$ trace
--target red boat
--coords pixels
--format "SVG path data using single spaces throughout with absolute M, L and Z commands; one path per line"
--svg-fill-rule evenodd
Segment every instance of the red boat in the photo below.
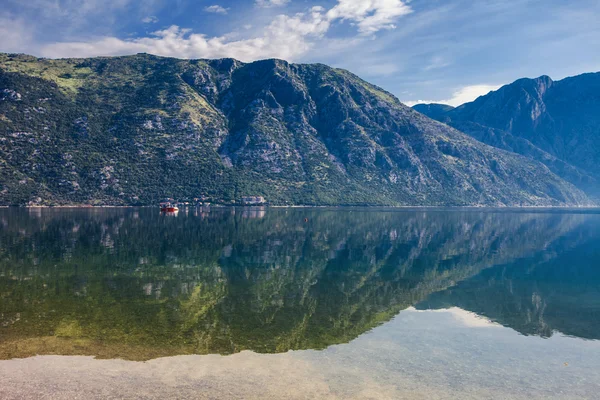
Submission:
M 178 207 L 169 202 L 163 202 L 165 203 L 161 203 L 160 206 L 161 212 L 169 213 L 173 213 L 179 211 Z

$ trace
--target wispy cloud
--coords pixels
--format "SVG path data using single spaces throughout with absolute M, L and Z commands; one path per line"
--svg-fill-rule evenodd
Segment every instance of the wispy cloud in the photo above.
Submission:
M 472 85 L 470 86 L 466 86 L 454 92 L 452 97 L 448 99 L 436 100 L 424 100 L 404 101 L 403 103 L 409 106 L 426 103 L 425 104 L 433 103 L 447 104 L 455 107 L 473 101 L 483 95 L 487 94 L 491 91 L 497 90 L 502 85 Z
M 222 14 L 227 14 L 229 9 L 230 8 L 225 8 L 219 5 L 212 5 L 204 8 L 204 9 L 206 12 Z
M 450 65 L 450 62 L 445 59 L 444 57 L 438 55 L 433 57 L 432 57 L 431 61 L 424 68 L 425 71 L 429 71 L 439 69 L 446 67 Z
M 149 16 L 142 19 L 143 24 L 144 23 L 156 23 L 160 20 L 155 16 Z
M 283 6 L 288 4 L 292 0 L 255 0 L 255 4 L 257 7 L 264 8 L 278 7 Z

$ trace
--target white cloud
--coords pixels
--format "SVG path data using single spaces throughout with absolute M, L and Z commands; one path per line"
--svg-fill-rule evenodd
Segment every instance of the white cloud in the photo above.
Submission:
M 441 100 L 427 100 L 405 101 L 403 103 L 409 106 L 425 103 L 425 104 L 432 103 L 447 104 L 455 107 L 473 101 L 477 98 L 501 87 L 501 85 L 473 85 L 469 86 L 466 86 L 454 92 L 452 98 Z
M 292 0 L 255 0 L 255 5 L 258 7 L 263 8 L 267 8 L 283 6 L 288 4 Z
M 142 19 L 142 22 L 145 23 L 157 23 L 159 21 L 157 17 L 155 16 L 149 16 L 147 17 Z
M 472 86 L 467 86 L 453 93 L 453 97 L 444 103 L 455 106 L 461 105 L 465 103 L 470 102 L 481 96 L 498 89 L 502 85 L 470 85 Z
M 208 12 L 222 14 L 227 14 L 229 9 L 230 8 L 225 8 L 219 5 L 212 5 L 204 8 L 205 11 Z
M 131 39 L 122 39 L 114 37 L 100 37 L 89 41 L 53 43 L 42 48 L 42 55 L 48 57 L 84 57 L 104 55 L 120 55 L 143 52 L 165 56 L 184 58 L 214 58 L 231 57 L 246 61 L 268 58 L 280 58 L 293 61 L 315 47 L 315 42 L 324 37 L 335 20 L 346 20 L 355 22 L 361 34 L 374 33 L 381 29 L 391 29 L 391 21 L 411 11 L 401 0 L 374 0 L 360 1 L 338 0 L 338 4 L 328 11 L 322 6 L 311 7 L 307 12 L 291 15 L 279 15 L 256 37 L 236 39 L 236 34 L 227 34 L 216 37 L 211 37 L 174 25 L 167 29 L 155 32 L 150 36 Z M 227 9 L 217 5 L 206 7 L 208 12 L 226 13 Z M 381 67 L 380 73 L 389 73 L 395 67 L 388 65 Z
M 268 26 L 260 37 L 238 40 L 231 40 L 228 35 L 209 38 L 202 34 L 193 33 L 189 30 L 174 25 L 167 29 L 155 32 L 152 36 L 128 40 L 124 40 L 112 37 L 101 38 L 90 42 L 74 42 L 58 43 L 46 46 L 42 50 L 42 55 L 49 57 L 86 57 L 104 55 L 120 55 L 144 52 L 158 55 L 185 58 L 214 58 L 231 57 L 246 61 L 268 58 L 280 58 L 292 60 L 298 56 L 307 52 L 312 46 L 311 38 L 319 37 L 326 33 L 329 28 L 329 23 L 322 13 L 312 11 L 308 14 L 297 14 L 293 16 L 280 15 Z
M 338 4 L 328 11 L 327 15 L 330 20 L 343 19 L 356 23 L 361 34 L 373 34 L 382 29 L 391 29 L 395 28 L 394 22 L 401 16 L 405 15 L 411 12 L 411 8 L 401 0 L 338 0 Z

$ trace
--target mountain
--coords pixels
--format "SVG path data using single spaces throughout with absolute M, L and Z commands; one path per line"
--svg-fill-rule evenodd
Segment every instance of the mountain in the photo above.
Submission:
M 401 104 L 395 97 L 348 72 L 323 65 L 298 65 L 279 60 L 267 60 L 246 64 L 232 59 L 210 60 L 183 60 L 140 54 L 133 56 L 50 60 L 21 55 L 2 54 L 0 64 L 0 204 L 58 205 L 63 204 L 125 205 L 154 203 L 165 197 L 190 198 L 206 195 L 214 201 L 231 203 L 245 195 L 261 194 L 274 204 L 341 205 L 451 205 L 540 206 L 584 205 L 591 203 L 584 193 L 537 161 L 493 148 Z
M 447 113 L 454 109 L 454 107 L 446 104 L 440 104 L 433 103 L 429 104 L 417 104 L 413 106 L 413 109 L 431 118 L 439 121 L 443 121 L 444 117 L 446 117 Z
M 462 131 L 483 142 L 502 149 L 515 152 L 545 164 L 552 171 L 595 197 L 600 195 L 600 84 L 600 73 L 590 73 L 555 81 L 546 75 L 535 79 L 521 79 L 457 108 L 442 108 L 441 104 L 415 105 L 415 109 L 422 113 Z

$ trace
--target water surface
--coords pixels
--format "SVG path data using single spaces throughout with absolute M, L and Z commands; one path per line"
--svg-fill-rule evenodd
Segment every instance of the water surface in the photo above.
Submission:
M 162 215 L 155 209 L 0 209 L 0 353 L 0 398 L 73 398 L 75 393 L 84 398 L 138 397 L 251 398 L 593 398 L 600 390 L 600 215 L 592 212 L 416 210 L 212 208 Z

